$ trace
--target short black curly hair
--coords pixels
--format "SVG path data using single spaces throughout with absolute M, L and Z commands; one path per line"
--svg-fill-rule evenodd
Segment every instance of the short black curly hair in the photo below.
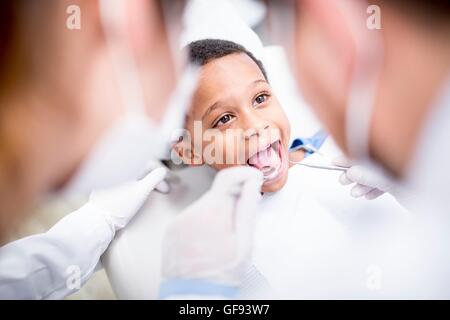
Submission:
M 213 60 L 221 58 L 231 54 L 239 53 L 243 53 L 249 56 L 256 64 L 261 71 L 266 81 L 268 81 L 267 73 L 261 61 L 257 59 L 254 55 L 243 46 L 234 42 L 226 40 L 214 39 L 204 39 L 192 42 L 188 46 L 188 50 L 189 58 L 190 62 L 196 65 L 202 66 Z

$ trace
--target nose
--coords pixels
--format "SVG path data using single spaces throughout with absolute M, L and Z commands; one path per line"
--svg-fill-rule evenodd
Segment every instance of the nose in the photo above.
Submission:
M 245 140 L 254 139 L 255 137 L 259 137 L 267 131 L 271 127 L 271 123 L 266 114 L 264 114 L 253 108 L 242 108 L 245 110 L 241 115 L 241 128 L 245 130 L 244 135 Z

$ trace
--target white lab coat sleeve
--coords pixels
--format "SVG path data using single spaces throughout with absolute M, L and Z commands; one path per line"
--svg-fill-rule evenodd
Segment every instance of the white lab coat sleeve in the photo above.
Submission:
M 77 291 L 89 278 L 95 271 L 100 258 L 114 237 L 114 231 L 97 208 L 88 203 L 76 211 L 68 215 L 62 219 L 46 233 L 31 236 L 6 245 L 0 249 L 0 299 L 61 299 Z

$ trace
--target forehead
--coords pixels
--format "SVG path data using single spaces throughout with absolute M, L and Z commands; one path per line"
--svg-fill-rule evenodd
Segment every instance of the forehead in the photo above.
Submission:
M 264 76 L 256 63 L 245 53 L 235 53 L 211 61 L 202 67 L 197 90 L 193 100 L 193 106 L 192 115 L 196 117 L 210 106 L 220 100 L 235 99 L 239 99 L 249 88 L 252 83 L 257 80 L 265 80 Z

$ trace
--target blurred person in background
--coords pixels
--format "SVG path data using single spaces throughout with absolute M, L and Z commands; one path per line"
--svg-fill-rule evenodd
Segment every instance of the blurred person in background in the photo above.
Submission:
M 450 169 L 447 165 L 450 153 L 446 140 L 450 134 L 444 121 L 450 121 L 450 117 L 446 116 L 450 107 L 449 97 L 450 65 L 450 6 L 448 1 L 362 1 L 348 0 L 344 1 L 301 0 L 293 1 L 269 2 L 269 20 L 273 26 L 291 24 L 293 32 L 286 32 L 274 35 L 285 44 L 301 91 L 340 147 L 353 159 L 406 184 L 434 206 L 439 197 L 445 199 L 439 191 L 446 192 L 447 188 L 442 175 L 450 174 Z M 370 184 L 380 182 L 363 175 L 348 178 Z M 276 21 L 280 16 L 286 19 Z
M 78 290 L 89 278 L 99 265 L 99 260 L 118 230 L 123 229 L 139 210 L 154 188 L 166 193 L 169 188 L 164 180 L 167 170 L 148 164 L 163 157 L 173 130 L 180 128 L 196 83 L 195 70 L 185 67 L 177 43 L 184 1 L 114 0 L 42 1 L 42 0 L 2 1 L 0 9 L 0 181 L 0 236 L 4 237 L 11 226 L 21 221 L 24 212 L 45 196 L 90 193 L 89 201 L 79 209 L 63 218 L 46 233 L 31 236 L 0 247 L 0 298 L 27 299 L 60 299 Z M 256 203 L 262 178 L 256 170 L 247 170 L 225 173 L 218 178 L 215 189 L 188 208 L 190 224 L 206 218 L 220 226 L 224 219 L 232 220 L 241 215 L 233 204 L 238 199 L 247 217 L 252 214 L 247 204 Z M 222 214 L 217 220 L 205 209 L 224 196 L 230 196 L 230 206 L 222 209 Z M 67 19 L 79 9 L 80 29 L 67 28 Z M 68 285 L 71 274 L 78 275 L 79 286 Z M 193 243 L 205 240 L 195 234 L 190 236 Z M 183 268 L 184 259 L 177 259 L 177 265 Z M 186 254 L 188 264 L 196 255 Z M 217 239 L 215 243 L 228 242 L 226 238 Z M 182 220 L 176 225 L 184 229 Z M 235 237 L 232 230 L 227 237 Z
M 129 110 L 120 93 L 120 81 L 115 73 L 114 49 L 128 47 L 140 69 L 139 78 L 147 89 L 145 98 L 152 101 L 142 114 L 157 125 L 163 117 L 164 111 L 177 80 L 176 63 L 172 59 L 161 4 L 155 1 L 133 1 L 122 7 L 126 12 L 123 19 L 111 25 L 108 10 L 100 1 L 3 1 L 1 5 L 0 98 L 0 236 L 5 237 L 10 228 L 21 221 L 24 212 L 49 194 L 64 194 L 77 177 L 94 176 L 93 180 L 82 184 L 75 192 L 90 192 L 94 188 L 125 182 L 121 176 L 99 184 L 95 180 L 96 172 L 85 165 L 98 148 L 105 148 L 104 138 L 116 130 Z M 63 219 L 47 233 L 33 236 L 8 244 L 0 249 L 0 297 L 5 298 L 60 298 L 76 290 L 65 285 L 69 265 L 78 265 L 82 284 L 93 273 L 101 255 L 113 238 L 116 231 L 126 225 L 152 190 L 165 177 L 165 169 L 155 169 L 144 179 L 110 191 L 92 194 L 89 203 Z M 72 30 L 65 25 L 70 16 L 68 8 L 75 6 L 80 10 L 80 29 Z M 126 158 L 114 159 L 123 168 L 130 164 Z M 149 155 L 144 153 L 141 161 L 150 161 Z M 119 4 L 110 2 L 111 9 Z M 135 197 L 129 197 L 132 190 Z
M 396 241 L 380 237 L 376 247 L 386 253 L 377 257 L 384 277 L 394 284 L 390 293 L 386 280 L 382 290 L 391 297 L 449 297 L 448 283 L 450 262 L 448 253 L 450 214 L 448 207 L 450 172 L 450 146 L 448 142 L 450 135 L 450 9 L 448 1 L 366 1 L 289 0 L 283 1 L 268 1 L 268 26 L 274 40 L 281 41 L 285 47 L 301 91 L 328 131 L 351 160 L 336 160 L 337 164 L 344 164 L 350 167 L 340 180 L 345 184 L 356 184 L 369 192 L 375 188 L 379 194 L 389 191 L 405 206 L 411 210 L 411 224 L 403 230 L 397 230 Z M 390 249 L 402 248 L 389 256 Z

